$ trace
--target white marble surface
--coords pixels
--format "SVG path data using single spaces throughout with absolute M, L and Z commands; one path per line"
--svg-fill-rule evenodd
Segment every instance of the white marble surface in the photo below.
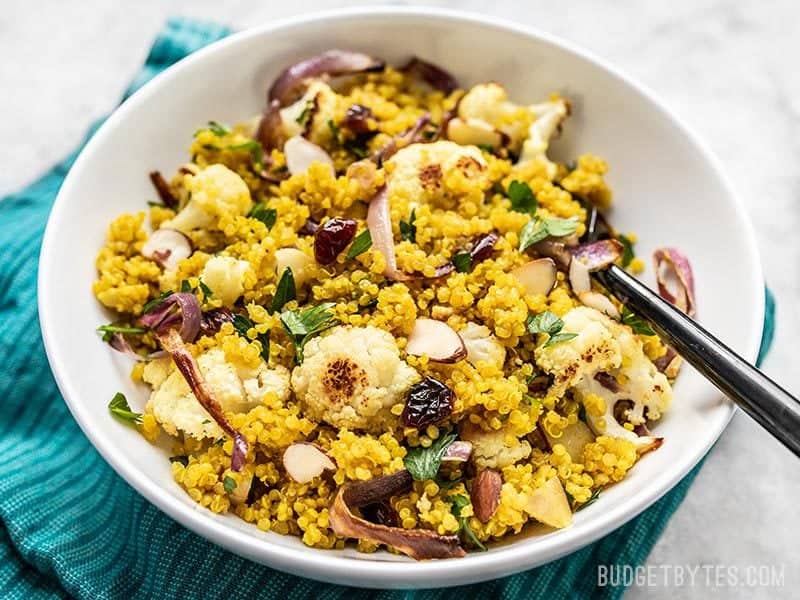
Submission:
M 472 1 L 429 3 L 489 13 L 544 29 L 590 49 L 654 89 L 718 154 L 746 202 L 756 227 L 768 280 L 778 299 L 778 327 L 775 345 L 764 369 L 796 394 L 800 393 L 792 345 L 800 334 L 800 137 L 800 29 L 800 5 L 793 1 L 620 1 L 616 2 Z M 178 14 L 211 19 L 241 28 L 289 15 L 368 2 L 347 3 L 328 1 L 259 2 L 204 0 L 143 0 L 122 4 L 93 0 L 76 1 L 4 0 L 0 18 L 0 166 L 0 195 L 29 182 L 78 144 L 90 122 L 110 111 L 143 60 L 155 34 L 168 16 Z M 785 585 L 780 588 L 714 587 L 701 578 L 692 586 L 633 587 L 626 598 L 792 598 L 800 581 L 800 510 L 800 463 L 743 415 L 738 414 L 714 450 L 690 492 L 649 558 L 650 565 L 785 565 Z

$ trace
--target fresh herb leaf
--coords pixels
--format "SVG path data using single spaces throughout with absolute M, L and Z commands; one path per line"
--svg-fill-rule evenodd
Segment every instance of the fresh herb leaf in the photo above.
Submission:
M 489 154 L 493 154 L 494 152 L 494 148 L 492 145 L 486 144 L 477 144 L 477 147 L 483 151 Z
M 336 143 L 341 145 L 342 142 L 340 129 L 332 120 L 328 120 L 327 124 L 334 140 Z
M 569 160 L 565 165 L 566 169 L 570 172 L 574 171 L 578 168 L 578 164 L 576 160 Z
M 294 121 L 300 125 L 305 125 L 308 118 L 311 110 L 314 105 L 314 100 L 307 100 L 305 105 L 301 112 Z
M 623 268 L 627 268 L 631 263 L 635 256 L 633 249 L 633 244 L 631 240 L 626 235 L 622 234 L 618 234 L 617 238 L 623 246 L 623 251 L 621 259 L 621 263 Z
M 117 392 L 107 406 L 112 414 L 124 422 L 130 425 L 135 425 L 141 423 L 142 413 L 137 413 L 132 411 L 124 394 Z
M 343 143 L 344 149 L 350 152 L 360 159 L 366 158 L 368 154 L 366 147 L 362 143 L 357 140 L 348 140 Z
M 223 485 L 225 492 L 229 494 L 233 492 L 238 486 L 236 480 L 229 476 L 225 476 L 223 480 Z
M 188 293 L 192 292 L 192 288 L 188 280 L 182 280 L 180 289 L 181 293 Z
M 533 215 L 538 207 L 538 203 L 535 195 L 527 183 L 514 180 L 509 184 L 508 191 L 508 196 L 511 201 L 511 209 L 517 212 L 525 213 Z
M 259 333 L 257 338 L 261 345 L 261 350 L 260 355 L 264 360 L 265 362 L 269 362 L 270 350 L 270 332 L 269 330 L 264 333 Z
M 546 348 L 577 337 L 577 333 L 560 332 L 564 325 L 563 320 L 548 310 L 528 317 L 526 324 L 529 333 L 534 334 L 544 333 L 549 336 L 547 342 L 542 346 Z
M 110 324 L 108 325 L 103 325 L 98 327 L 96 331 L 104 333 L 104 341 L 107 334 L 108 336 L 112 335 L 116 333 L 124 334 L 139 335 L 147 333 L 147 329 L 139 327 L 121 326 Z
M 347 259 L 353 259 L 365 252 L 372 246 L 372 238 L 369 230 L 365 229 L 364 231 L 356 236 L 350 248 L 347 253 Z
M 293 273 L 290 267 L 286 267 L 277 286 L 276 291 L 271 304 L 271 312 L 276 312 L 281 310 L 286 303 L 296 299 L 296 288 Z
M 269 208 L 262 202 L 260 202 L 255 204 L 248 214 L 247 216 L 258 220 L 265 224 L 270 231 L 276 222 L 277 216 L 277 209 Z
M 457 272 L 462 273 L 470 273 L 472 266 L 472 260 L 469 252 L 461 252 L 454 255 L 453 254 L 452 261 Z
M 251 159 L 258 172 L 261 172 L 264 168 L 264 162 L 263 149 L 260 143 L 254 140 L 250 140 L 241 144 L 233 145 L 227 147 L 227 150 L 236 151 L 246 151 L 250 153 Z
M 482 551 L 488 550 L 478 538 L 470 526 L 469 517 L 461 516 L 461 511 L 467 506 L 471 505 L 471 500 L 463 495 L 453 495 L 446 498 L 452 507 L 452 514 L 459 519 L 459 532 L 471 543 L 477 548 Z
M 454 480 L 450 480 L 444 479 L 437 474 L 434 479 L 435 482 L 439 488 L 445 490 L 450 489 L 456 486 L 463 481 L 459 478 Z
M 599 497 L 600 493 L 600 489 L 595 490 L 587 501 L 579 506 L 575 511 L 576 512 L 581 510 L 587 507 L 596 501 Z
M 215 135 L 220 137 L 226 135 L 230 133 L 230 129 L 224 125 L 216 121 L 208 121 L 208 125 L 207 129 L 211 131 Z
M 169 458 L 170 462 L 176 462 L 181 464 L 185 467 L 188 466 L 189 462 L 188 456 L 183 455 L 179 455 L 177 456 L 172 456 Z
M 656 335 L 648 323 L 639 317 L 624 305 L 621 312 L 621 317 L 622 323 L 631 327 L 634 334 L 649 336 Z
M 399 226 L 402 240 L 407 241 L 416 242 L 416 232 L 415 219 L 416 221 L 415 209 L 412 209 L 408 222 L 400 220 Z
M 324 303 L 317 306 L 299 310 L 285 311 L 279 316 L 284 329 L 294 338 L 297 362 L 301 364 L 303 360 L 303 349 L 306 342 L 314 336 L 336 325 L 337 321 L 331 309 L 336 304 L 332 303 Z
M 145 304 L 142 309 L 142 313 L 147 313 L 157 306 L 166 298 L 174 293 L 171 291 L 165 291 L 154 298 Z
M 520 253 L 532 245 L 541 241 L 549 237 L 560 237 L 572 234 L 577 230 L 578 221 L 574 218 L 566 219 L 555 218 L 547 219 L 534 218 L 525 225 L 520 232 Z
M 200 281 L 199 283 L 199 287 L 202 292 L 203 296 L 203 302 L 207 302 L 208 298 L 213 297 L 213 292 L 204 282 Z
M 238 314 L 234 314 L 232 321 L 234 328 L 240 336 L 244 338 L 249 340 L 248 333 L 249 330 L 254 327 L 253 323 L 249 319 L 243 315 L 236 313 Z
M 456 439 L 457 435 L 453 433 L 448 433 L 437 438 L 428 448 L 420 447 L 410 449 L 404 459 L 404 465 L 414 479 L 422 481 L 432 479 L 436 476 L 440 467 L 443 456 L 447 449 Z

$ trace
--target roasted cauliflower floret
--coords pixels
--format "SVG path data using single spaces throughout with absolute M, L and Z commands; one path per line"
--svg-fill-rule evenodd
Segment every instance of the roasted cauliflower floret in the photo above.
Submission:
M 280 112 L 283 132 L 287 138 L 302 135 L 317 145 L 324 145 L 331 140 L 332 134 L 329 122 L 335 122 L 340 98 L 324 81 L 314 80 L 309 85 L 304 95 L 294 103 L 284 108 Z
M 467 349 L 467 361 L 474 366 L 476 366 L 481 363 L 487 362 L 499 369 L 502 369 L 505 362 L 506 354 L 505 348 L 490 331 L 488 327 L 477 324 L 473 322 L 468 322 L 464 328 L 458 332 L 464 343 Z
M 505 428 L 492 431 L 485 431 L 465 419 L 460 431 L 461 439 L 473 444 L 472 459 L 479 470 L 487 468 L 498 469 L 504 468 L 528 457 L 532 450 L 528 441 L 508 434 Z
M 240 176 L 222 164 L 214 164 L 207 167 L 194 176 L 185 178 L 190 200 L 182 210 L 173 218 L 162 223 L 162 227 L 174 229 L 189 234 L 192 230 L 215 228 L 222 217 L 245 216 L 252 207 L 252 201 L 248 187 Z
M 612 331 L 613 321 L 598 311 L 587 307 L 578 307 L 569 311 L 563 318 L 564 323 L 562 331 L 577 334 L 576 338 L 547 347 L 540 345 L 535 349 L 535 359 L 538 366 L 546 372 L 554 376 L 554 380 L 550 393 L 559 397 L 586 378 L 591 378 L 598 372 L 616 368 L 621 364 L 622 356 L 620 345 Z
M 223 350 L 212 348 L 197 358 L 198 365 L 217 400 L 226 412 L 241 413 L 246 412 L 261 403 L 267 393 L 273 393 L 282 401 L 287 399 L 290 391 L 288 370 L 282 366 L 268 367 L 263 361 L 256 369 L 227 362 Z M 154 415 L 165 431 L 172 435 L 183 432 L 197 439 L 223 437 L 223 432 L 209 414 L 197 400 L 183 377 L 169 358 L 152 360 L 143 369 L 143 380 L 154 388 L 145 410 Z
M 227 256 L 216 256 L 209 259 L 205 265 L 201 275 L 201 280 L 213 292 L 213 297 L 218 299 L 226 306 L 232 306 L 235 302 L 244 292 L 244 279 L 250 268 L 250 262 Z
M 312 339 L 304 346 L 304 362 L 292 371 L 292 387 L 307 416 L 313 420 L 324 421 L 336 427 L 381 432 L 385 430 L 385 421 L 390 418 L 390 407 L 402 401 L 409 387 L 419 379 L 417 372 L 402 360 L 393 336 L 387 332 L 371 326 L 361 328 L 340 326 L 333 329 L 326 335 Z

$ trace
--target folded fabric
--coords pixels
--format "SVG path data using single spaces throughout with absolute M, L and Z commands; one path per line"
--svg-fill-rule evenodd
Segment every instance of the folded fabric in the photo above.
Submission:
M 366 590 L 329 585 L 281 573 L 230 554 L 178 525 L 139 495 L 111 470 L 89 443 L 72 418 L 56 388 L 43 350 L 36 309 L 37 263 L 43 230 L 52 202 L 78 151 L 31 186 L 0 201 L 0 398 L 4 399 L 0 428 L 0 597 L 10 599 L 77 597 L 90 599 L 113 598 L 180 598 L 207 597 L 231 599 L 278 598 L 466 598 L 619 598 L 625 589 L 596 586 L 598 564 L 638 565 L 645 559 L 668 520 L 683 499 L 699 467 L 647 511 L 609 535 L 575 553 L 537 569 L 495 581 L 444 590 L 392 591 Z M 162 70 L 197 49 L 230 33 L 219 25 L 172 19 L 155 43 L 145 65 L 130 88 L 129 94 Z M 762 357 L 771 342 L 773 306 L 769 293 Z

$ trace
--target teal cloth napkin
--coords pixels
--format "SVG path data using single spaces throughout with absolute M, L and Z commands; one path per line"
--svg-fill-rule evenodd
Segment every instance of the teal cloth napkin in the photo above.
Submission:
M 0 420 L 0 596 L 6 600 L 71 597 L 88 598 L 172 598 L 219 597 L 227 600 L 263 598 L 369 598 L 392 599 L 477 598 L 619 598 L 625 590 L 617 587 L 596 588 L 597 564 L 642 564 L 699 470 L 699 465 L 669 493 L 641 515 L 592 545 L 543 567 L 503 579 L 446 590 L 390 591 L 363 590 L 319 583 L 266 568 L 226 552 L 180 526 L 140 496 L 109 468 L 77 427 L 60 396 L 50 372 L 39 331 L 36 302 L 37 262 L 44 225 L 56 194 L 78 151 L 29 187 L 0 201 L 0 398 L 3 405 Z M 157 73 L 196 50 L 227 35 L 230 31 L 217 25 L 180 19 L 171 20 L 155 42 L 144 67 L 128 90 L 129 95 Z M 767 317 L 761 351 L 762 358 L 771 342 L 774 302 L 767 291 Z

